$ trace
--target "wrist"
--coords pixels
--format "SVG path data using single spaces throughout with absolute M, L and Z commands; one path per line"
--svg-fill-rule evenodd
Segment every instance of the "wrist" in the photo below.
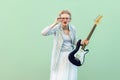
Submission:
M 58 24 L 56 23 L 52 23 L 54 24 L 51 24 L 50 28 L 52 28 L 56 25 Z

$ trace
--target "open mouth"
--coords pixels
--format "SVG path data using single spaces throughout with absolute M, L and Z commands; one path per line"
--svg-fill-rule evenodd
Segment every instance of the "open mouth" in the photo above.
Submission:
M 67 24 L 67 22 L 64 22 L 64 24 Z

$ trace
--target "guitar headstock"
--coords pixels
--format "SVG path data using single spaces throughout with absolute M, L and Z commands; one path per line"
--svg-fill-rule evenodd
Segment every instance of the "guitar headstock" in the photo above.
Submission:
M 96 25 L 99 24 L 100 21 L 103 16 L 101 15 L 100 15 L 96 18 L 95 23 Z

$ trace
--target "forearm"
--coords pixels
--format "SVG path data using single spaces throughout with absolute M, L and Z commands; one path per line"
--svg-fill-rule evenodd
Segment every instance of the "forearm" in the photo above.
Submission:
M 45 28 L 41 31 L 41 34 L 44 36 L 46 36 L 49 31 L 57 25 L 57 23 L 54 23 L 49 26 Z

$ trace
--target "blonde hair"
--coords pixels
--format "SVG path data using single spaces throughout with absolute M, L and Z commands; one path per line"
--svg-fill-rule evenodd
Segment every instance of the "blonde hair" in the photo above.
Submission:
M 71 13 L 67 10 L 63 10 L 59 13 L 59 17 L 63 14 L 68 14 L 70 17 L 71 19 Z

